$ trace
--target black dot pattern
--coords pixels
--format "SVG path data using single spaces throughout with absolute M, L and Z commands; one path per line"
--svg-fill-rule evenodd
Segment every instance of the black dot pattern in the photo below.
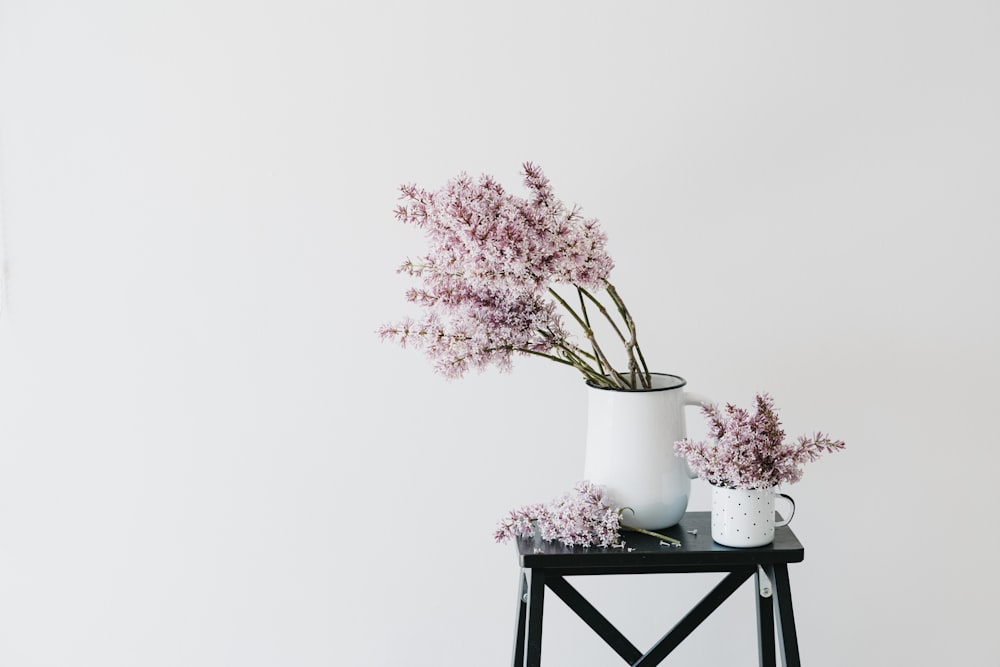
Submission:
M 731 489 L 720 487 L 713 487 L 712 504 L 712 536 L 714 541 L 725 546 L 740 547 L 756 547 L 770 544 L 774 538 L 774 489 Z

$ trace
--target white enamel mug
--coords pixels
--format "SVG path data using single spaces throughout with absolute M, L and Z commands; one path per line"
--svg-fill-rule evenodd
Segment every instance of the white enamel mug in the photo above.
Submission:
M 712 510 L 711 525 L 712 539 L 719 544 L 732 547 L 757 547 L 769 544 L 774 540 L 775 528 L 786 525 L 791 521 L 795 511 L 795 501 L 788 495 L 776 492 L 774 487 L 763 489 L 734 489 L 712 486 Z M 775 502 L 779 497 L 787 501 L 792 506 L 787 518 L 775 523 Z

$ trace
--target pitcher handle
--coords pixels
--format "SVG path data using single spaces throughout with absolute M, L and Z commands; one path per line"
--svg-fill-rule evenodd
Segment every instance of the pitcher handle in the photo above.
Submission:
M 684 391 L 684 406 L 701 406 L 708 403 L 710 405 L 715 403 L 713 400 L 703 395 L 692 392 Z
M 715 403 L 713 400 L 703 395 L 692 392 L 684 391 L 684 406 L 698 406 L 700 407 L 707 404 L 710 405 Z M 697 473 L 691 470 L 685 458 L 684 464 L 691 479 L 694 479 L 698 477 Z

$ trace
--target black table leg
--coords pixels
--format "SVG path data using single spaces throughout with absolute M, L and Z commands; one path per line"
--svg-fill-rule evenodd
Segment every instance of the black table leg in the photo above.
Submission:
M 755 591 L 757 604 L 756 610 L 758 637 L 758 651 L 760 667 L 775 667 L 775 626 L 773 608 L 772 588 L 770 582 L 758 567 L 755 579 L 756 584 Z
M 773 589 L 777 604 L 777 623 L 778 637 L 781 648 L 782 661 L 783 667 L 800 667 L 800 661 L 787 565 L 780 563 L 768 566 L 768 575 L 771 580 Z
M 515 637 L 513 650 L 512 667 L 523 667 L 524 661 L 525 635 L 525 626 L 528 594 L 527 591 L 527 579 L 523 570 L 519 573 L 518 590 L 518 600 L 517 604 Z
M 544 602 L 545 576 L 543 572 L 535 569 L 527 569 L 527 610 L 525 646 L 526 651 L 524 667 L 540 667 L 542 638 L 542 622 Z

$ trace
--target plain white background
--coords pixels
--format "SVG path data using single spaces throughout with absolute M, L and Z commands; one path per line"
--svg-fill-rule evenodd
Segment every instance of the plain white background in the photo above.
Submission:
M 792 492 L 807 560 L 791 568 L 801 651 L 809 665 L 1000 665 L 997 507 L 1000 244 L 1000 8 L 994 2 L 344 2 L 207 0 L 176 2 L 6 0 L 0 4 L 0 166 L 6 300 L 0 322 L 0 663 L 6 667 L 509 665 L 517 575 L 513 550 L 490 540 L 495 521 L 512 506 L 550 499 L 582 476 L 584 388 L 571 372 L 538 360 L 448 383 L 416 353 L 378 342 L 374 329 L 409 312 L 395 266 L 423 249 L 422 238 L 392 219 L 399 183 L 436 187 L 461 170 L 490 173 L 516 191 L 523 160 L 542 165 L 560 197 L 602 220 L 617 266 L 613 277 L 636 315 L 648 359 L 718 400 L 746 403 L 761 389 L 774 394 L 790 436 L 819 428 L 847 441 L 848 450 L 812 465 Z M 580 588 L 641 647 L 650 644 L 713 584 L 711 575 L 581 581 Z M 756 665 L 751 589 L 745 587 L 669 658 L 686 665 Z M 546 615 L 545 665 L 618 665 L 617 658 L 552 596 Z M 708 490 L 697 482 L 691 508 L 707 509 Z

